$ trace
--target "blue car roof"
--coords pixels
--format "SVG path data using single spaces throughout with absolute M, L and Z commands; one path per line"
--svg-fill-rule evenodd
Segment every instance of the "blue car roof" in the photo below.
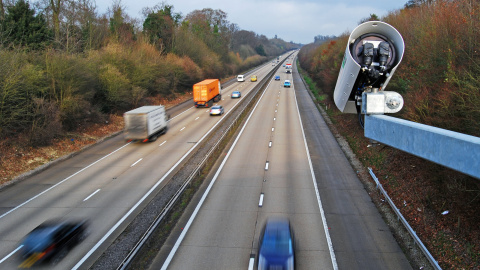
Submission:
M 264 234 L 261 248 L 260 253 L 265 256 L 273 255 L 276 256 L 288 256 L 293 254 L 293 245 L 291 236 L 290 231 L 290 226 L 288 222 L 282 221 L 273 221 L 267 223 Z

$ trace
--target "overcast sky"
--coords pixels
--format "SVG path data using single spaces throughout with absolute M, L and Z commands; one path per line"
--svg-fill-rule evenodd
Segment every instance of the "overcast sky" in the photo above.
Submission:
M 240 29 L 254 32 L 272 38 L 276 35 L 284 40 L 305 44 L 311 43 L 316 35 L 339 35 L 347 31 L 350 32 L 357 26 L 359 21 L 368 17 L 371 13 L 381 17 L 386 15 L 391 11 L 402 9 L 407 0 L 369 0 L 365 1 L 353 0 L 244 0 L 167 0 L 166 3 L 173 6 L 176 13 L 180 13 L 184 16 L 196 9 L 200 10 L 204 8 L 220 9 L 227 13 L 227 20 L 238 25 Z M 142 19 L 141 10 L 145 7 L 152 7 L 163 2 L 162 1 L 144 0 L 121 0 L 121 4 L 125 7 L 128 14 L 132 17 Z M 106 13 L 107 9 L 112 6 L 113 0 L 95 0 L 100 14 Z

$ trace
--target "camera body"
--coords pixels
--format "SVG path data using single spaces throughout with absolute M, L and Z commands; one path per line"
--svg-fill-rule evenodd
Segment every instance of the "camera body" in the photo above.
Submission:
M 361 104 L 369 100 L 372 102 L 378 102 L 387 100 L 394 92 L 387 93 L 383 91 L 388 83 L 403 57 L 405 47 L 403 39 L 399 32 L 393 27 L 386 23 L 378 21 L 370 21 L 357 26 L 352 32 L 349 38 L 334 92 L 334 100 L 337 107 L 341 112 L 348 113 L 369 113 L 365 108 L 378 108 L 383 107 L 388 109 L 386 111 L 374 110 L 376 114 L 397 112 L 403 107 L 403 100 L 400 95 L 400 102 L 393 110 L 391 104 L 384 106 L 384 104 Z M 382 99 L 376 97 L 379 95 L 385 95 L 386 97 Z M 372 97 L 368 99 L 365 97 L 372 93 Z

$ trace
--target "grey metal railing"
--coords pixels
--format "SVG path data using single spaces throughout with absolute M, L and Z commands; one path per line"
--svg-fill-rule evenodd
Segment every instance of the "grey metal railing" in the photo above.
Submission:
M 433 267 L 438 270 L 442 269 L 438 264 L 438 262 L 436 261 L 420 239 L 403 216 L 400 211 L 395 205 L 384 189 L 382 185 L 370 167 L 368 167 L 369 172 L 376 184 L 376 186 L 380 191 L 396 214 L 398 218 L 402 223 L 413 238 L 416 243 L 430 262 Z

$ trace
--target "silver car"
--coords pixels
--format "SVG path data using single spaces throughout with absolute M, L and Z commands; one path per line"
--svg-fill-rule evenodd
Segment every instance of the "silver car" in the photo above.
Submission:
M 222 115 L 224 113 L 224 109 L 223 106 L 217 105 L 212 107 L 211 107 L 210 111 L 210 115 Z

